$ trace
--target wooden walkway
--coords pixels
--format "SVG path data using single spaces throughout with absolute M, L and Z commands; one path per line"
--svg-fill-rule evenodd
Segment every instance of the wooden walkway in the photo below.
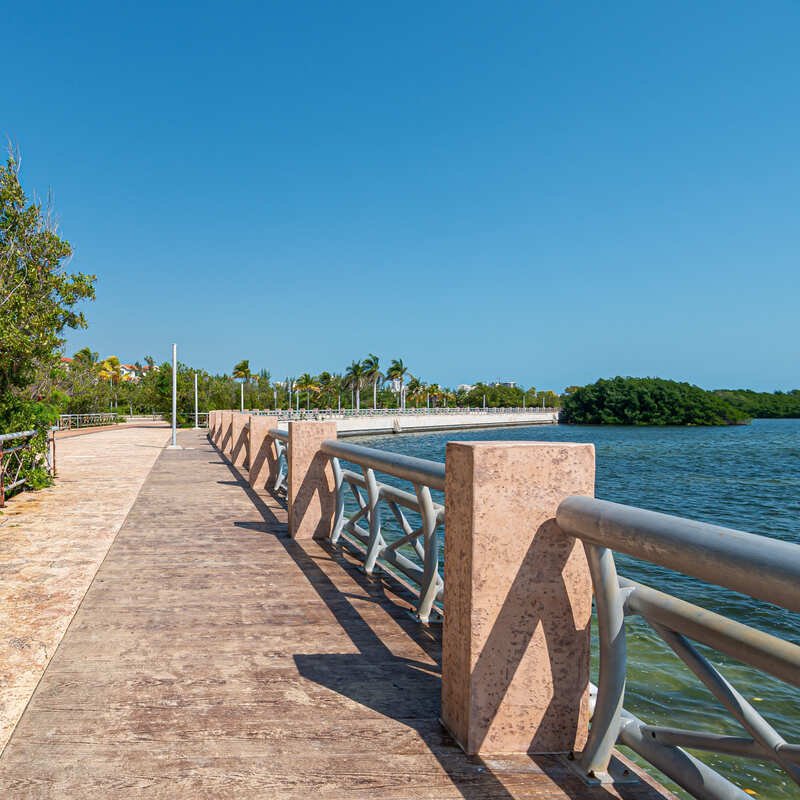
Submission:
M 653 800 L 662 796 L 644 784 L 619 790 L 585 788 L 556 757 L 469 759 L 455 746 L 439 725 L 439 644 L 436 635 L 415 624 L 383 584 L 370 581 L 341 556 L 316 543 L 298 543 L 287 538 L 284 511 L 273 499 L 256 497 L 199 432 L 181 432 L 182 451 L 162 451 L 0 759 L 0 798 L 300 798 L 489 799 Z

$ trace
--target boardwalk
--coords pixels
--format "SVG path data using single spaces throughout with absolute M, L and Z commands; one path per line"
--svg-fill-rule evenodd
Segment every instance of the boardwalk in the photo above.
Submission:
M 482 761 L 465 757 L 439 725 L 439 644 L 436 636 L 417 625 L 403 612 L 402 601 L 318 543 L 298 543 L 286 538 L 284 511 L 270 498 L 255 497 L 198 432 L 181 432 L 182 451 L 162 451 L 107 555 L 0 760 L 0 796 L 7 798 L 424 798 L 565 798 L 649 800 L 663 796 L 642 785 L 621 791 L 585 788 L 557 758 L 507 757 Z

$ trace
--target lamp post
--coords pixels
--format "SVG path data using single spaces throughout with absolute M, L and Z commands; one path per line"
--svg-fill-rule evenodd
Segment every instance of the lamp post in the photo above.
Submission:
M 176 435 L 177 425 L 177 346 L 174 342 L 172 345 L 172 423 L 171 442 L 170 449 L 180 449 L 177 443 Z
M 194 395 L 195 417 L 195 421 L 194 428 L 196 431 L 199 427 L 198 400 L 198 376 L 196 372 L 194 374 Z

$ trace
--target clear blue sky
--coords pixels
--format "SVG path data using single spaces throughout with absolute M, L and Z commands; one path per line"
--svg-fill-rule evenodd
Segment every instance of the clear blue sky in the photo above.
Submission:
M 6 4 L 3 14 L 0 132 L 22 148 L 24 186 L 42 193 L 52 186 L 63 231 L 76 248 L 72 268 L 98 274 L 97 301 L 87 308 L 90 328 L 69 338 L 68 353 L 84 345 L 130 362 L 147 354 L 165 360 L 174 339 L 185 362 L 222 372 L 244 357 L 278 375 L 343 369 L 356 356 L 403 357 L 415 375 L 448 384 L 503 377 L 554 390 L 614 374 L 658 375 L 715 387 L 792 388 L 800 385 L 800 218 L 800 4 L 775 0 L 767 3 L 347 2 L 221 4 Z

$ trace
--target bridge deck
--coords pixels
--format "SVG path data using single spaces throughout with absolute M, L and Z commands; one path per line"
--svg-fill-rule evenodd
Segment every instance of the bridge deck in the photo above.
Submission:
M 465 757 L 439 725 L 439 641 L 412 621 L 386 587 L 369 581 L 350 564 L 317 543 L 298 543 L 287 538 L 284 511 L 270 498 L 255 497 L 198 432 L 180 434 L 183 451 L 162 451 L 0 759 L 0 796 L 11 798 L 398 798 L 545 798 L 653 800 L 663 796 L 644 785 L 620 790 L 586 788 L 555 758 L 508 757 L 479 760 Z

